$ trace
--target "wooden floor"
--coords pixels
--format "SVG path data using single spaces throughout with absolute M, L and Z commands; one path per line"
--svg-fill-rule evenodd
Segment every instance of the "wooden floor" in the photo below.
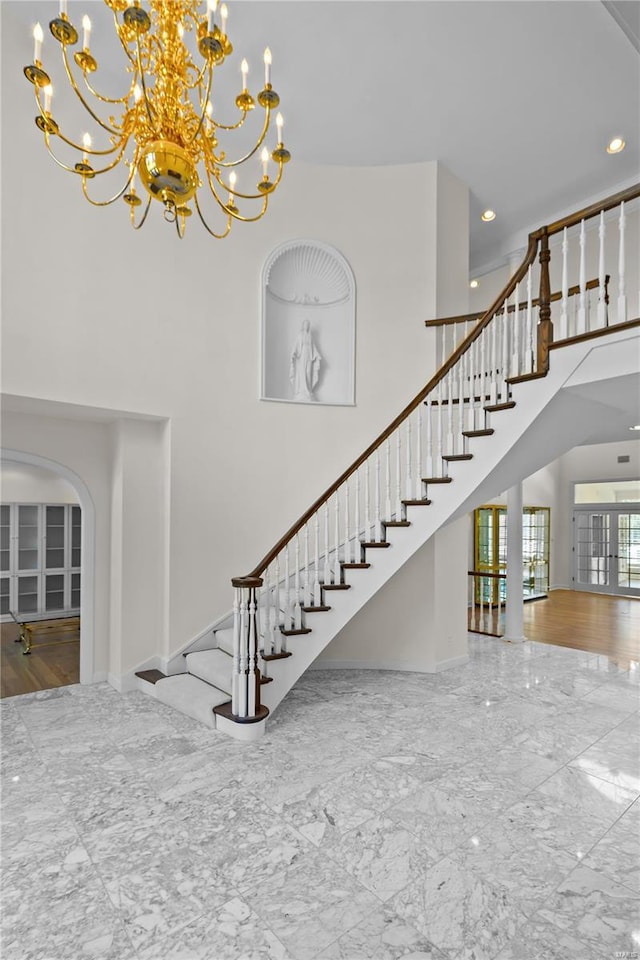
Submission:
M 524 634 L 527 639 L 606 655 L 627 670 L 631 661 L 640 662 L 640 599 L 566 590 L 550 591 L 548 598 L 524 603 Z M 495 611 L 490 629 L 495 630 L 498 625 Z M 500 633 L 504 628 L 504 613 L 500 613 Z
M 24 655 L 22 644 L 16 641 L 19 635 L 19 627 L 13 623 L 0 623 L 0 698 L 42 690 L 79 682 L 79 620 L 61 620 L 44 621 L 37 626 L 52 627 L 39 633 L 37 627 L 33 632 L 32 653 Z

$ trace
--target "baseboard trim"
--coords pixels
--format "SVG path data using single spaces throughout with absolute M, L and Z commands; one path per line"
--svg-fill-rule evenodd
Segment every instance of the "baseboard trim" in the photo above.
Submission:
M 105 671 L 99 671 L 94 673 L 90 682 L 93 684 L 103 682 L 109 682 L 109 674 Z
M 431 674 L 445 671 L 454 667 L 466 664 L 469 660 L 468 654 L 459 657 L 453 658 L 431 665 L 418 662 L 387 660 L 346 661 L 330 659 L 324 660 L 316 660 L 309 666 L 308 670 L 336 670 L 340 669 L 353 670 L 372 670 L 427 673 Z

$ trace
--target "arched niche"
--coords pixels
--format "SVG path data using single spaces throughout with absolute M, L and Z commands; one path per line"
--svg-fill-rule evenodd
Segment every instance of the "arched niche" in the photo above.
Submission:
M 355 400 L 355 280 L 349 264 L 339 251 L 324 243 L 312 240 L 296 240 L 284 243 L 275 249 L 266 260 L 262 276 L 262 358 L 261 399 L 277 401 L 339 405 L 353 405 Z

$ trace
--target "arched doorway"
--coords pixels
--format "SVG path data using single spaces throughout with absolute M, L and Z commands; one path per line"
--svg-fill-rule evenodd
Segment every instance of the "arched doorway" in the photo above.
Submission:
M 79 476 L 64 465 L 49 458 L 17 450 L 1 448 L 0 457 L 3 463 L 14 463 L 33 466 L 50 471 L 66 480 L 75 490 L 82 513 L 81 548 L 81 582 L 82 586 L 80 604 L 80 658 L 79 671 L 80 683 L 91 683 L 94 678 L 94 664 L 95 652 L 94 648 L 95 580 L 95 506 L 87 486 Z

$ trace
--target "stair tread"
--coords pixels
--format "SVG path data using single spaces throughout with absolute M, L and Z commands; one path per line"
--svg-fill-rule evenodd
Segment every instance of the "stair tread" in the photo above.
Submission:
M 187 655 L 186 660 L 187 670 L 193 675 L 230 695 L 233 669 L 233 658 L 225 651 L 218 648 L 194 652 Z
M 367 562 L 341 562 L 340 565 L 343 569 L 366 569 L 370 568 L 371 564 Z
M 287 658 L 291 656 L 291 652 L 280 652 L 282 653 L 266 654 L 262 653 L 261 656 L 264 661 L 268 662 L 281 659 Z
M 135 672 L 135 676 L 145 681 L 154 685 L 160 680 L 166 678 L 166 675 L 156 669 Z
M 445 477 L 440 477 L 422 478 L 423 482 L 428 483 L 434 484 L 441 483 L 448 483 L 452 482 L 452 478 L 447 476 Z
M 506 401 L 504 402 L 485 406 L 484 409 L 487 412 L 498 412 L 502 410 L 511 409 L 516 406 L 515 401 Z
M 351 588 L 351 584 L 336 583 L 338 584 L 325 584 L 321 583 L 320 585 L 323 590 L 346 590 Z
M 212 709 L 229 700 L 229 694 L 190 674 L 186 673 L 169 676 L 157 682 L 155 686 L 155 694 L 157 699 L 210 727 L 215 727 L 215 718 Z
M 489 436 L 494 434 L 495 430 L 492 428 L 485 428 L 487 429 L 472 430 L 466 431 L 462 431 L 462 435 L 469 438 L 478 437 Z
M 469 453 L 459 454 L 443 455 L 442 459 L 448 462 L 465 461 L 473 459 L 473 454 Z
M 386 541 L 360 541 L 362 548 L 387 548 L 390 546 L 390 542 Z
M 514 384 L 538 379 L 546 377 L 546 373 L 542 372 L 533 372 L 531 373 L 523 374 L 512 377 L 505 378 L 508 384 Z
M 433 502 L 429 499 L 425 498 L 423 499 L 406 499 L 401 501 L 402 504 L 406 506 L 425 505 L 429 505 Z
M 279 631 L 285 636 L 289 636 L 304 635 L 308 634 L 312 632 L 311 628 L 306 628 L 286 629 L 281 626 Z
M 327 605 L 313 605 L 311 606 L 305 606 L 302 608 L 305 613 L 322 612 L 326 612 L 332 609 Z
M 386 527 L 407 527 L 411 525 L 411 521 L 405 520 L 393 520 L 389 521 L 382 521 L 382 525 Z

